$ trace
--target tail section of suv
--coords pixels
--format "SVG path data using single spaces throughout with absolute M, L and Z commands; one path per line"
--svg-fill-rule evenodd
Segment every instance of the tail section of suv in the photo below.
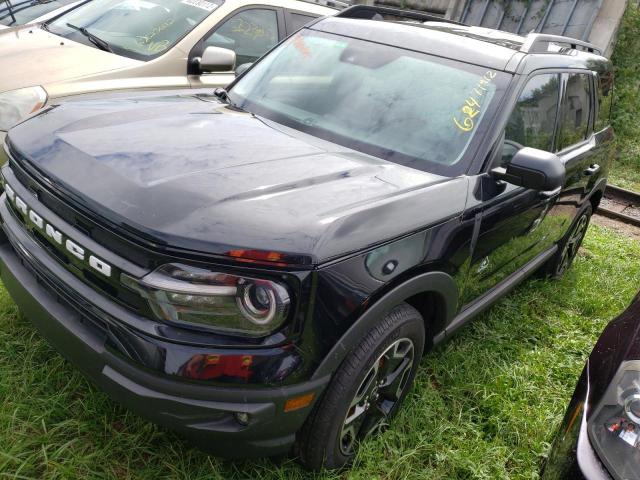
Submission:
M 560 277 L 575 256 L 603 192 L 612 152 L 609 110 L 612 83 L 611 64 L 589 45 L 563 37 L 513 35 L 438 21 L 420 14 L 360 5 L 306 26 L 248 69 L 229 88 L 210 95 L 164 95 L 69 102 L 47 108 L 8 133 L 2 179 L 5 191 L 0 207 L 4 237 L 0 249 L 0 270 L 3 282 L 19 306 L 50 342 L 105 390 L 143 416 L 175 429 L 224 455 L 266 455 L 295 449 L 308 468 L 338 468 L 353 459 L 359 442 L 383 426 L 396 413 L 412 383 L 420 357 L 536 270 Z M 389 14 L 412 17 L 412 22 L 379 20 Z

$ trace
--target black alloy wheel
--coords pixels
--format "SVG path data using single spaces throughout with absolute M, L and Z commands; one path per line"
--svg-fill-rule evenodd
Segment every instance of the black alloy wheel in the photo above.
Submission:
M 390 421 L 397 412 L 411 387 L 423 352 L 425 340 L 425 326 L 423 318 L 417 310 L 408 304 L 402 303 L 394 308 L 368 331 L 342 362 L 321 398 L 317 402 L 297 438 L 297 449 L 302 463 L 311 470 L 336 469 L 349 464 L 356 455 L 358 445 L 374 433 L 389 425 Z

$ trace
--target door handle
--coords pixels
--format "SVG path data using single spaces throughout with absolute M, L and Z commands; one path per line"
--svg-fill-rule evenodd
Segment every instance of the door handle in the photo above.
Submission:
M 589 168 L 585 169 L 583 173 L 584 173 L 585 176 L 592 176 L 599 172 L 601 167 L 597 164 L 592 164 Z
M 562 190 L 562 187 L 561 187 L 556 188 L 556 189 L 548 191 L 540 191 L 539 193 L 540 197 L 548 199 L 556 196 L 560 194 Z

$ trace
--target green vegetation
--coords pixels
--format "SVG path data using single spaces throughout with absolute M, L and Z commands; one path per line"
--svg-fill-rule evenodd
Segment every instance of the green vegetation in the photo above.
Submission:
M 640 192 L 640 123 L 638 116 L 640 109 L 640 62 L 638 62 L 638 51 L 640 51 L 640 10 L 635 2 L 629 2 L 618 36 L 618 40 L 612 60 L 615 67 L 615 96 L 613 110 L 613 124 L 618 141 L 619 155 L 613 166 L 610 176 L 611 183 Z
M 320 475 L 316 478 L 392 479 L 399 478 L 467 479 L 534 478 L 590 350 L 606 323 L 623 309 L 635 293 L 640 275 L 640 244 L 604 228 L 592 227 L 577 262 L 562 281 L 530 280 L 450 341 L 425 357 L 416 384 L 402 412 L 387 432 L 365 444 L 351 472 Z M 0 294 L 0 478 L 68 478 L 149 479 L 172 478 L 196 479 L 223 478 L 300 479 L 308 478 L 293 459 L 277 463 L 270 460 L 221 461 L 192 448 L 175 435 L 135 417 L 95 388 L 47 344 L 17 310 L 4 289 Z

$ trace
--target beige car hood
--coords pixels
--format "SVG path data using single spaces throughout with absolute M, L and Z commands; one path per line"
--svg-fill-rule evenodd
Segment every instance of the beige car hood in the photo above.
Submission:
M 103 51 L 96 48 L 62 38 L 34 26 L 27 26 L 19 29 L 11 29 L 0 32 L 0 88 L 0 92 L 36 85 L 48 85 L 80 78 L 107 71 L 138 65 L 141 62 Z

